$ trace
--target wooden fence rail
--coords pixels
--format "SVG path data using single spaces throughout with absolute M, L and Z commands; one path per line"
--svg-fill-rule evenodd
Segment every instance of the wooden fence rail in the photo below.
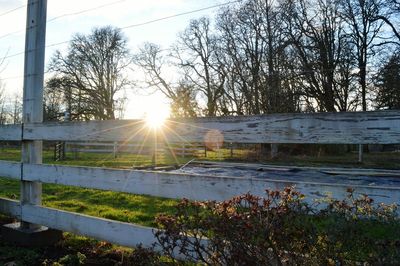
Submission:
M 400 111 L 376 111 L 370 112 L 315 113 L 309 114 L 280 114 L 257 116 L 224 117 L 216 118 L 201 118 L 185 120 L 168 121 L 159 137 L 160 141 L 171 142 L 194 142 L 215 141 L 221 139 L 226 142 L 243 143 L 295 143 L 330 144 L 400 144 Z M 57 123 L 33 123 L 24 125 L 23 136 L 25 140 L 76 141 L 125 141 L 142 142 L 148 139 L 152 133 L 143 120 L 116 120 L 114 121 L 100 121 Z
M 0 141 L 21 141 L 22 135 L 22 125 L 1 125 L 0 128 Z

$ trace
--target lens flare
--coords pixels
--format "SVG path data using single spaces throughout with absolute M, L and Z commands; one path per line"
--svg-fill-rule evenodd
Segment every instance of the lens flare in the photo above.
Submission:
M 146 114 L 145 120 L 148 127 L 155 130 L 158 129 L 162 128 L 165 123 L 167 116 L 164 114 L 162 113 L 150 112 Z

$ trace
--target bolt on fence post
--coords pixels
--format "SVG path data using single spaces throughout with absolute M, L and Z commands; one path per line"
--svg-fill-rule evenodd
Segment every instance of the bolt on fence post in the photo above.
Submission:
M 44 72 L 45 48 L 46 23 L 47 9 L 47 0 L 28 0 L 27 11 L 24 72 L 23 99 L 23 123 L 39 123 L 43 122 L 43 94 Z M 42 184 L 38 182 L 34 182 L 24 181 L 22 175 L 21 180 L 21 204 L 28 204 L 41 205 L 42 201 Z M 33 164 L 42 164 L 42 141 L 27 141 L 22 138 L 22 163 Z M 21 221 L 21 229 L 32 229 L 39 228 L 40 226 Z

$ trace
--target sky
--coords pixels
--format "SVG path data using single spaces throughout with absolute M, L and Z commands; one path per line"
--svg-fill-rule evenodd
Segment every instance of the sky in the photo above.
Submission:
M 47 19 L 46 46 L 70 40 L 72 35 L 76 33 L 88 34 L 95 27 L 110 25 L 118 27 L 124 27 L 202 8 L 228 2 L 227 0 L 108 0 L 48 0 Z M 26 7 L 19 8 L 27 4 L 27 0 L 0 0 L 0 49 L 0 58 L 9 56 L 0 67 L 0 78 L 7 94 L 11 97 L 16 94 L 22 95 L 24 55 L 11 56 L 24 51 L 26 15 Z M 177 34 L 186 28 L 190 20 L 204 16 L 208 16 L 212 18 L 218 9 L 216 8 L 169 19 L 141 26 L 124 29 L 123 32 L 128 39 L 128 45 L 133 53 L 137 52 L 139 46 L 144 42 L 152 42 L 160 45 L 164 48 L 168 47 L 176 40 Z M 168 112 L 168 102 L 162 95 L 157 93 L 149 95 L 146 91 L 141 91 L 137 88 L 131 88 L 127 93 L 128 100 L 124 119 L 141 118 L 156 109 L 160 112 L 164 113 Z M 65 51 L 68 43 L 46 48 L 46 66 L 56 50 Z M 137 70 L 132 79 L 139 79 L 141 74 Z M 17 8 L 18 9 L 7 14 L 3 13 Z M 48 21 L 57 18 L 52 21 Z

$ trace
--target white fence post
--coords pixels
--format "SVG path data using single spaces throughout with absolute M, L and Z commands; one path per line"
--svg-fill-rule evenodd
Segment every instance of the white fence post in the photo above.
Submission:
M 47 5 L 47 0 L 28 0 L 26 30 L 25 52 L 24 75 L 23 98 L 23 123 L 41 123 L 43 120 L 43 94 L 44 72 L 45 48 L 46 21 Z M 41 205 L 42 199 L 42 184 L 38 182 L 21 181 L 21 204 L 27 204 Z M 22 140 L 22 163 L 42 164 L 42 140 L 30 141 L 26 141 Z M 40 226 L 21 221 L 21 228 L 26 229 L 34 229 Z
M 363 144 L 359 144 L 358 147 L 358 162 L 361 163 L 363 162 Z
M 118 148 L 118 142 L 114 142 L 113 145 L 113 155 L 114 159 L 117 158 Z

